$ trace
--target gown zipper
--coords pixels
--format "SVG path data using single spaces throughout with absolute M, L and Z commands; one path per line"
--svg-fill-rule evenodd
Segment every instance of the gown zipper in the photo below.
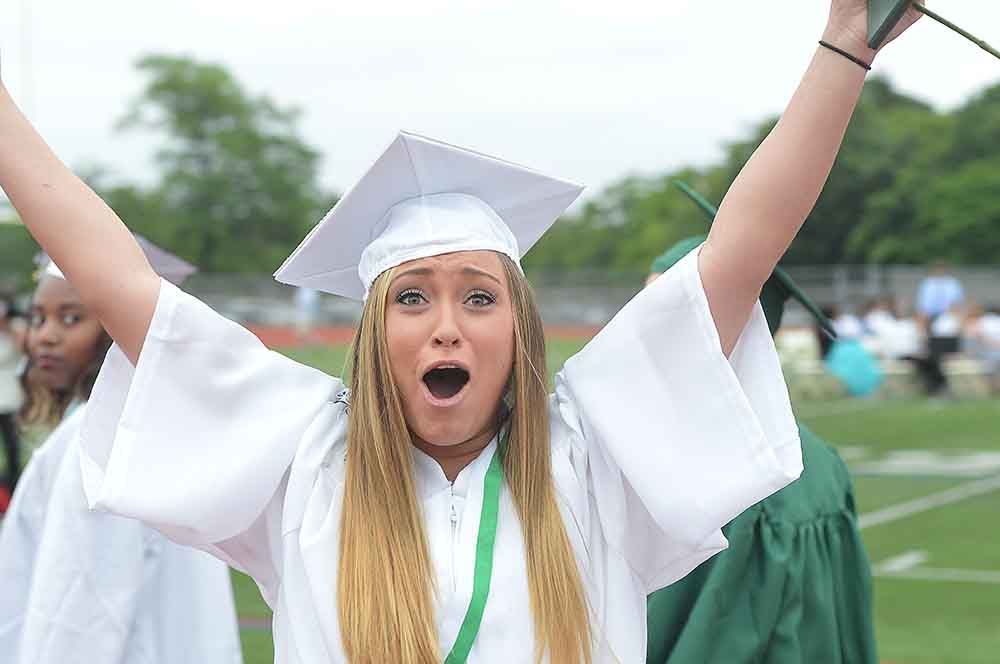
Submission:
M 455 568 L 456 562 L 457 536 L 458 516 L 455 504 L 454 488 L 453 483 L 450 488 L 451 492 L 450 519 L 452 536 L 451 545 L 451 574 L 452 578 L 453 592 L 457 592 L 457 576 Z

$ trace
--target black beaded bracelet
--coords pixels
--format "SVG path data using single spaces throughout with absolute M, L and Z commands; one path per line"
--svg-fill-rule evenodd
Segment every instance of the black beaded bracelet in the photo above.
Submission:
M 872 70 L 870 65 L 861 59 L 821 39 L 818 44 L 846 58 L 868 71 Z

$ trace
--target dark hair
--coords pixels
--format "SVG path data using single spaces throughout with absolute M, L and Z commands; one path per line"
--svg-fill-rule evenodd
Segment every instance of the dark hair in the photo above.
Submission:
M 24 400 L 17 417 L 18 425 L 22 427 L 31 426 L 53 427 L 60 422 L 70 404 L 75 400 L 85 401 L 89 399 L 104 359 L 112 343 L 112 338 L 102 329 L 94 350 L 94 357 L 77 379 L 71 389 L 57 390 L 42 385 L 31 379 L 32 364 L 29 358 L 20 376 Z
M 825 360 L 833 345 L 833 341 L 821 327 L 817 324 L 814 329 L 818 342 L 821 359 Z M 837 307 L 833 305 L 821 306 L 821 311 L 826 318 L 832 321 L 836 318 L 838 311 Z
M 0 291 L 0 320 L 6 319 L 7 320 L 21 316 L 20 312 L 17 309 L 13 295 L 4 291 Z

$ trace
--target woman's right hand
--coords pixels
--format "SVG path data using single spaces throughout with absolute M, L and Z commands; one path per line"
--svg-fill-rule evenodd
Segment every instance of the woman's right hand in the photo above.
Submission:
M 832 0 L 827 26 L 823 36 L 825 40 L 864 60 L 870 64 L 880 50 L 903 33 L 923 15 L 911 6 L 878 49 L 871 49 L 868 45 L 868 8 L 869 0 Z M 924 4 L 923 0 L 917 0 L 920 4 Z

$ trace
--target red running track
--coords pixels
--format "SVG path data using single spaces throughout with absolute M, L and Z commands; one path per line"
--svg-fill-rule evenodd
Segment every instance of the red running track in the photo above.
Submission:
M 347 326 L 325 326 L 313 328 L 305 337 L 301 337 L 294 326 L 251 326 L 247 327 L 270 348 L 288 348 L 306 345 L 340 345 L 349 344 L 353 337 L 355 328 Z M 546 337 L 564 340 L 583 340 L 590 339 L 600 330 L 600 326 L 546 326 Z

